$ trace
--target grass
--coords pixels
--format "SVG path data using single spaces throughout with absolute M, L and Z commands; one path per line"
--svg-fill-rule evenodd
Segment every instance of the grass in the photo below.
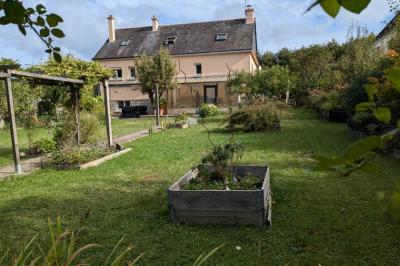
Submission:
M 173 129 L 138 140 L 128 145 L 134 149 L 130 153 L 95 168 L 82 171 L 66 171 L 41 170 L 33 174 L 0 184 L 0 250 L 9 247 L 15 252 L 35 234 L 40 233 L 40 241 L 46 244 L 47 216 L 53 219 L 61 214 L 65 228 L 76 228 L 81 226 L 82 217 L 88 214 L 80 240 L 81 244 L 96 243 L 103 245 L 104 249 L 94 249 L 87 252 L 85 258 L 97 266 L 104 260 L 121 237 L 126 236 L 125 244 L 132 243 L 135 247 L 132 258 L 144 252 L 139 265 L 190 265 L 203 253 L 225 244 L 208 262 L 213 265 L 397 265 L 400 252 L 400 227 L 385 220 L 376 197 L 378 191 L 391 191 L 399 180 L 400 166 L 398 161 L 388 158 L 379 158 L 376 162 L 379 166 L 379 173 L 358 172 L 349 178 L 339 177 L 334 173 L 308 172 L 307 167 L 311 153 L 334 154 L 339 153 L 351 142 L 345 125 L 321 121 L 314 114 L 296 108 L 283 122 L 281 131 L 264 133 L 237 133 L 235 138 L 248 146 L 242 164 L 270 164 L 274 205 L 272 215 L 273 227 L 176 225 L 169 222 L 166 189 L 199 161 L 201 156 L 208 147 L 207 138 L 201 126 L 182 130 Z M 214 141 L 223 141 L 229 137 L 217 129 L 212 137 Z M 219 123 L 212 123 L 213 128 Z
M 149 128 L 155 126 L 155 118 L 143 118 L 139 119 L 112 119 L 113 136 L 119 136 L 135 132 Z M 12 148 L 10 136 L 9 129 L 2 129 L 0 132 L 0 166 L 11 164 L 13 163 L 12 159 L 13 157 L 12 152 Z M 21 127 L 18 131 L 18 136 L 20 151 L 23 152 L 27 152 L 28 148 L 28 140 L 26 134 Z M 36 141 L 42 138 L 49 137 L 49 129 L 43 128 L 36 128 L 34 132 L 34 137 Z M 106 132 L 105 127 L 102 126 L 101 130 L 104 141 L 106 138 Z

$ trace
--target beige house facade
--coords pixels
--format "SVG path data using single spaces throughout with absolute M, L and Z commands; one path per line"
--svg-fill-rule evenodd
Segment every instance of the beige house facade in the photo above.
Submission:
M 212 103 L 222 108 L 228 106 L 230 100 L 236 106 L 240 101 L 240 95 L 230 96 L 226 87 L 226 82 L 229 74 L 239 70 L 254 73 L 260 67 L 257 58 L 257 45 L 256 24 L 253 7 L 248 6 L 245 11 L 246 18 L 241 19 L 161 26 L 156 18 L 152 17 L 152 26 L 148 27 L 124 29 L 115 29 L 115 20 L 112 16 L 108 17 L 109 38 L 93 59 L 105 66 L 115 70 L 115 78 L 109 82 L 110 86 L 110 101 L 112 109 L 115 113 L 119 113 L 122 107 L 129 106 L 146 106 L 151 114 L 152 108 L 148 94 L 142 94 L 140 84 L 136 76 L 137 72 L 134 62 L 143 54 L 155 54 L 162 44 L 168 48 L 177 65 L 176 73 L 177 73 L 178 88 L 163 96 L 168 99 L 168 106 L 171 111 L 182 109 L 198 108 L 201 103 Z
M 375 42 L 374 44 L 376 48 L 380 49 L 381 51 L 385 53 L 388 51 L 389 47 L 389 43 L 390 41 L 393 37 L 395 33 L 395 25 L 397 21 L 399 18 L 399 13 L 392 18 L 392 19 L 378 34 L 376 37 Z

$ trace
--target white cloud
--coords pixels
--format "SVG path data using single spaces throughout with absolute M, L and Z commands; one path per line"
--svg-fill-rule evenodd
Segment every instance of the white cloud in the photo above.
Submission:
M 200 1 L 186 0 L 176 1 L 154 0 L 141 1 L 137 0 L 73 0 L 65 1 L 44 0 L 43 2 L 51 12 L 55 12 L 61 15 L 66 22 L 61 26 L 67 36 L 61 40 L 57 40 L 57 44 L 62 47 L 63 52 L 69 52 L 86 59 L 90 59 L 104 42 L 107 37 L 107 24 L 106 17 L 112 13 L 117 20 L 117 27 L 129 27 L 150 25 L 150 19 L 152 15 L 158 15 L 161 24 L 171 24 L 244 17 L 244 0 L 204 0 Z M 284 47 L 294 48 L 314 43 L 326 42 L 334 38 L 344 42 L 350 22 L 355 18 L 361 25 L 365 25 L 371 30 L 377 32 L 384 26 L 381 22 L 388 18 L 389 12 L 385 0 L 373 0 L 369 7 L 359 16 L 343 10 L 335 21 L 329 17 L 318 7 L 307 13 L 303 13 L 313 0 L 257 0 L 248 0 L 247 2 L 254 5 L 256 12 L 259 49 L 263 51 L 268 50 L 276 51 Z M 31 33 L 26 37 L 21 36 L 15 26 L 1 26 L 0 31 L 0 44 L 2 48 L 0 52 L 0 57 L 14 57 L 24 63 L 36 63 L 46 56 L 43 52 L 45 48 L 35 36 Z

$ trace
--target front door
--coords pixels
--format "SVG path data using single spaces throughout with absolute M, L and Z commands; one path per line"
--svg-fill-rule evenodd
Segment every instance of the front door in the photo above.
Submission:
M 205 85 L 204 88 L 204 103 L 210 104 L 214 104 L 217 105 L 218 91 L 218 85 Z

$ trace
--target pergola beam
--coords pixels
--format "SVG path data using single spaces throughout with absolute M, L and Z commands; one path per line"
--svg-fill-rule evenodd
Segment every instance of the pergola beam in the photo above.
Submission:
M 66 83 L 77 84 L 83 84 L 85 83 L 81 80 L 67 78 L 61 77 L 55 77 L 42 74 L 25 72 L 24 71 L 12 70 L 10 71 L 11 76 L 27 77 L 30 78 L 41 79 L 51 81 Z
M 0 78 L 7 78 L 12 77 L 7 73 L 1 73 L 0 71 Z

